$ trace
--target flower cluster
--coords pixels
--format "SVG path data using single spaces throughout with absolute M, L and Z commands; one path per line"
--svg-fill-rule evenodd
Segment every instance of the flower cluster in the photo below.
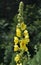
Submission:
M 16 59 L 14 59 L 17 64 L 18 65 L 22 65 L 21 60 L 21 56 L 22 56 L 21 52 L 26 52 L 28 51 L 28 47 L 27 46 L 30 41 L 29 37 L 29 33 L 28 32 L 27 27 L 23 20 L 21 21 L 20 17 L 18 16 L 19 17 L 18 21 L 19 21 L 17 25 L 16 26 L 16 35 L 14 37 L 14 52 L 18 52 L 19 50 L 20 53 L 17 54 L 15 58 Z M 19 13 L 21 16 L 22 19 L 22 13 L 21 12 Z M 23 4 L 22 1 L 21 4 Z M 20 22 L 19 20 L 20 18 Z M 20 6 L 20 8 L 21 8 L 21 7 Z
M 23 51 L 21 50 L 26 51 L 29 49 L 26 47 L 26 46 L 30 40 L 29 38 L 29 34 L 26 28 L 26 24 L 23 22 L 18 24 L 21 26 L 19 28 L 17 24 L 16 31 L 16 36 L 14 36 L 14 51 Z

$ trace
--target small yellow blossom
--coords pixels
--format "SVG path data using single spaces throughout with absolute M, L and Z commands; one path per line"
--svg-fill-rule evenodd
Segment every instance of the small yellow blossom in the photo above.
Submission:
M 19 49 L 18 45 L 14 45 L 14 51 L 19 51 Z
M 14 60 L 16 61 L 16 64 L 19 60 L 20 62 L 20 56 L 21 55 L 17 54 Z
M 25 37 L 28 33 L 28 31 L 26 30 L 24 30 L 24 35 Z
M 27 45 L 29 41 L 30 43 L 30 39 L 28 38 L 24 38 L 25 45 L 26 43 Z
M 17 65 L 20 65 L 18 62 Z
M 28 33 L 25 37 L 25 38 L 29 38 L 29 34 Z
M 20 43 L 20 48 L 21 50 L 25 50 L 26 46 L 25 41 L 23 38 Z
M 29 38 L 29 34 L 27 30 L 25 30 L 24 33 L 25 38 Z
M 17 65 L 22 65 L 22 63 L 17 63 Z
M 30 43 L 30 39 L 29 38 L 25 38 L 25 40 L 27 43 L 27 45 L 29 41 Z
M 22 65 L 22 63 L 19 64 Z
M 26 28 L 26 23 L 25 25 L 23 21 L 21 24 L 21 30 L 25 30 Z
M 14 43 L 17 44 L 18 44 L 19 40 L 18 37 L 15 36 L 14 39 Z
M 16 35 L 19 37 L 21 37 L 21 30 L 18 28 L 16 28 Z

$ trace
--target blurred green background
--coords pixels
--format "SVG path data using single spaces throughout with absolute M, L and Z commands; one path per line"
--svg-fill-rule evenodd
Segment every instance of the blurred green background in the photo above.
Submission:
M 15 65 L 14 59 L 13 58 L 15 54 L 14 55 L 13 48 L 13 39 L 15 32 L 15 27 L 17 23 L 17 19 L 16 16 L 18 12 L 18 10 L 19 4 L 21 0 L 0 0 L 0 65 Z M 41 52 L 40 54 L 41 50 L 38 50 L 38 45 L 40 45 L 41 43 L 41 0 L 22 0 L 24 3 L 24 20 L 27 25 L 27 27 L 29 34 L 30 38 L 30 42 L 28 46 L 30 54 L 31 54 L 32 62 L 31 60 L 32 63 L 28 65 L 40 65 L 41 65 L 41 60 L 40 57 L 38 57 L 39 56 L 41 56 Z M 35 51 L 35 50 L 34 46 L 37 45 L 37 50 L 36 48 L 37 51 L 37 55 Z M 40 60 L 37 62 L 36 63 L 37 59 L 36 60 L 35 62 L 35 59 L 36 57 Z M 35 57 L 34 56 L 35 54 L 37 56 Z M 33 59 L 34 59 L 34 60 L 33 61 Z M 34 63 L 35 64 L 33 64 L 33 63 Z M 39 64 L 39 63 L 40 63 L 40 64 Z

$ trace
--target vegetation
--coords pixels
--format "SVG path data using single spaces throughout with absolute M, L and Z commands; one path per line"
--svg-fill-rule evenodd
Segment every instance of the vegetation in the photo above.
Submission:
M 1 17 L 0 17 L 0 65 L 16 65 L 16 62 L 14 61 L 14 59 L 17 53 L 19 53 L 19 51 L 17 52 L 14 51 L 14 36 L 15 36 L 15 30 L 16 30 L 16 26 L 20 21 L 21 20 L 21 24 L 23 22 L 25 23 L 27 27 L 26 27 L 26 29 L 28 31 L 28 34 L 29 34 L 29 39 L 30 39 L 30 42 L 28 43 L 27 48 L 28 49 L 27 52 L 24 53 L 23 55 L 25 59 L 23 59 L 23 61 L 21 61 L 21 64 L 18 65 L 22 65 L 23 64 L 23 65 L 41 65 L 41 9 L 40 6 L 41 6 L 41 4 L 40 4 L 40 0 L 39 1 L 36 1 L 36 3 L 33 3 L 34 2 L 34 0 L 32 1 L 32 3 L 30 3 L 31 2 L 26 0 L 26 2 L 24 2 L 24 0 L 23 1 L 24 2 L 24 7 L 22 7 L 22 10 L 19 11 L 17 6 L 19 6 L 20 9 L 19 3 L 20 1 L 17 0 L 17 1 L 13 2 L 17 4 L 16 9 L 17 11 L 15 11 L 16 12 L 18 11 L 20 13 L 22 14 L 21 17 L 19 16 L 19 18 L 17 20 L 18 14 L 16 13 L 15 14 L 13 13 L 13 15 L 11 15 L 12 13 L 10 11 L 11 11 L 10 8 L 7 8 L 6 12 L 7 11 L 7 13 L 6 16 L 7 18 L 4 17 L 5 16 L 5 13 L 4 16 L 0 14 Z M 7 16 L 8 13 L 10 12 L 9 16 Z M 12 12 L 15 10 L 13 8 L 11 8 L 13 10 Z M 38 4 L 36 5 L 36 3 L 39 3 L 39 5 Z M 11 2 L 12 3 L 13 1 Z M 0 6 L 1 6 L 1 3 Z M 3 16 L 3 19 L 2 16 Z M 15 16 L 13 17 L 13 16 Z M 19 19 L 21 19 L 19 20 Z M 3 1 L 2 1 L 3 2 Z M 9 3 L 9 2 L 8 2 Z M 29 3 L 29 4 L 28 4 Z M 26 4 L 26 5 L 25 4 Z M 22 5 L 23 6 L 23 5 Z M 14 7 L 14 6 L 13 6 Z M 21 28 L 22 29 L 22 28 Z M 23 48 L 24 49 L 24 48 Z M 28 52 L 29 51 L 29 52 Z

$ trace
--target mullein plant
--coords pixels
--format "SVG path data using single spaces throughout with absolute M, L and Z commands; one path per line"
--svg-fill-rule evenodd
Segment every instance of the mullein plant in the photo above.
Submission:
M 14 58 L 15 63 L 16 61 L 16 65 L 23 65 L 23 60 L 27 59 L 28 60 L 29 55 L 30 57 L 29 53 L 27 45 L 28 45 L 30 41 L 29 36 L 28 29 L 27 31 L 27 26 L 24 22 L 23 13 L 23 9 L 24 5 L 23 2 L 20 2 L 19 7 L 18 13 L 19 12 L 17 16 L 18 24 L 16 26 L 16 33 L 14 37 L 14 52 L 16 53 L 17 52 L 16 56 Z M 26 56 L 26 54 L 27 54 L 27 55 Z

